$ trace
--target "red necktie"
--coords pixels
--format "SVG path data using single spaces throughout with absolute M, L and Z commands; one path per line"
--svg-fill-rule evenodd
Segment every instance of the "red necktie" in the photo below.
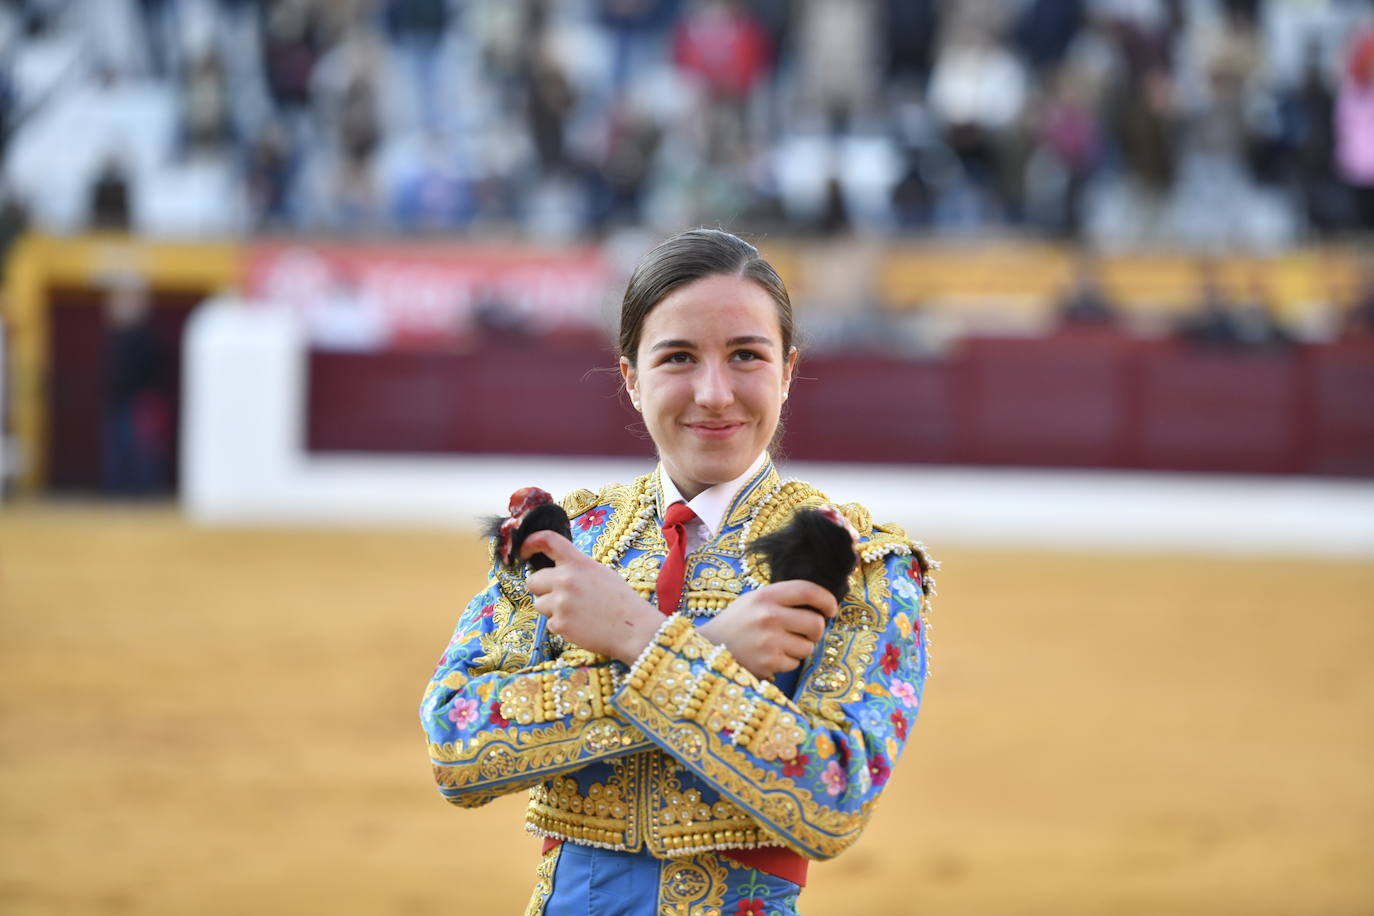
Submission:
M 676 502 L 667 508 L 662 529 L 668 550 L 657 580 L 656 590 L 659 610 L 667 617 L 676 611 L 680 599 L 685 576 L 686 536 L 684 524 L 698 516 L 683 502 Z

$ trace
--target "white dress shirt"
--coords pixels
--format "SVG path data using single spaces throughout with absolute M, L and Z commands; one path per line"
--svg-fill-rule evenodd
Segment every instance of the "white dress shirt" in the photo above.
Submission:
M 711 486 L 686 503 L 698 518 L 683 524 L 687 539 L 687 553 L 695 551 L 714 537 L 721 527 L 726 510 L 742 486 L 761 469 L 767 459 L 767 451 L 761 453 L 744 473 L 731 481 Z M 676 502 L 685 500 L 660 463 L 658 469 L 660 487 L 664 509 Z

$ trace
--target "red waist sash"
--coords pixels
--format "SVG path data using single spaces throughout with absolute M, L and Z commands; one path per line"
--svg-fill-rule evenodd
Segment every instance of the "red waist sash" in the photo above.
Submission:
M 752 849 L 735 849 L 721 850 L 720 854 L 730 858 L 747 867 L 753 868 L 803 887 L 805 886 L 809 861 L 799 854 L 785 847 L 777 846 L 769 846 Z M 549 837 L 544 839 L 542 853 L 546 854 L 564 841 L 560 839 Z

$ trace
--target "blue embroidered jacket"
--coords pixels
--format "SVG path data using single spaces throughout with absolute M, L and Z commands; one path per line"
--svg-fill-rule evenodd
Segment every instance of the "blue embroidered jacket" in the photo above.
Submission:
M 715 539 L 688 555 L 682 602 L 633 667 L 586 652 L 547 632 L 519 575 L 494 565 L 489 585 L 467 607 L 425 693 L 420 711 L 440 792 L 456 805 L 475 806 L 515 790 L 530 789 L 527 827 L 531 832 L 597 846 L 669 857 L 704 851 L 783 844 L 812 859 L 831 858 L 856 840 L 903 747 L 920 703 L 927 670 L 924 607 L 930 585 L 923 548 L 894 526 L 876 526 L 861 506 L 840 506 L 861 536 L 861 560 L 848 593 L 809 661 L 772 681 L 758 679 L 696 631 L 696 624 L 769 579 L 763 561 L 745 554 L 744 544 L 787 523 L 796 509 L 826 503 L 823 494 L 805 483 L 780 480 L 771 460 L 734 496 Z M 663 510 L 653 473 L 630 484 L 575 492 L 565 499 L 577 548 L 613 567 L 650 603 L 666 547 L 659 526 Z

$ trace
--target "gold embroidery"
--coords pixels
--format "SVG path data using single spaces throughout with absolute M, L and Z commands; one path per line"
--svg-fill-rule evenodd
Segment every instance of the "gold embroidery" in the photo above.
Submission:
M 615 767 L 611 778 L 605 783 L 591 784 L 586 796 L 579 794 L 577 781 L 569 777 L 556 778 L 531 789 L 526 818 L 527 829 L 540 835 L 558 837 L 592 845 L 621 849 L 637 844 L 634 828 L 634 797 L 640 783 L 637 761 L 635 765 Z
M 676 760 L 660 752 L 648 759 L 648 796 L 653 807 L 650 818 L 648 844 L 651 853 L 666 857 L 688 855 L 711 850 L 772 845 L 778 842 L 761 827 L 753 817 L 724 797 L 708 805 L 697 788 L 684 789 L 679 774 L 685 772 Z
M 640 512 L 644 505 L 642 498 L 649 494 L 653 474 L 638 477 L 632 485 L 613 484 L 602 489 L 596 498 L 596 505 L 611 505 L 612 515 L 593 545 L 592 557 L 602 564 L 612 565 L 615 558 L 622 554 L 633 537 L 636 526 L 641 520 Z
M 658 644 L 632 669 L 618 698 L 621 711 L 649 734 L 657 735 L 671 747 L 673 754 L 750 809 L 761 811 L 768 825 L 774 825 L 788 837 L 788 845 L 799 845 L 809 856 L 825 858 L 839 853 L 856 839 L 873 806 L 871 798 L 856 810 L 840 811 L 816 802 L 809 792 L 774 771 L 757 767 L 751 758 L 731 744 L 713 737 L 696 721 L 685 721 L 663 702 L 675 694 L 659 682 L 666 677 L 681 681 L 679 654 L 687 654 L 688 648 L 704 654 L 712 648 L 686 618 L 679 618 L 660 631 Z M 782 708 L 797 721 L 804 714 L 768 682 L 760 682 L 730 659 L 721 666 L 720 674 L 704 674 L 697 685 L 704 701 L 726 680 L 755 689 L 764 695 L 774 712 Z M 764 736 L 745 736 L 751 747 L 769 744 L 773 736 L 765 730 Z M 790 733 L 777 743 L 778 754 L 786 746 Z
M 660 879 L 659 916 L 720 916 L 727 888 L 728 869 L 722 857 L 709 853 L 705 853 L 688 858 L 664 860 Z
M 661 561 L 660 557 L 647 554 L 641 554 L 619 569 L 621 576 L 625 578 L 627 582 L 643 599 L 648 600 L 655 592 Z
M 479 805 L 493 797 L 525 787 L 548 777 L 549 771 L 566 770 L 583 765 L 587 760 L 621 750 L 627 751 L 651 746 L 639 730 L 617 718 L 606 716 L 589 722 L 579 721 L 555 722 L 540 728 L 529 727 L 489 728 L 469 742 L 430 743 L 429 750 L 440 789 L 464 789 L 463 795 L 448 795 L 450 802 L 467 807 Z M 492 794 L 468 793 L 468 787 L 478 788 L 484 784 L 494 784 Z
M 560 504 L 571 520 L 597 505 L 597 494 L 587 488 L 579 488 L 565 495 Z
M 723 796 L 708 804 L 699 788 L 684 789 L 679 774 L 685 771 L 675 759 L 657 749 L 612 759 L 612 775 L 603 783 L 593 783 L 583 795 L 573 777 L 556 777 L 532 788 L 526 818 L 526 829 L 539 836 L 555 837 L 600 847 L 635 852 L 643 848 L 653 855 L 663 858 L 729 848 L 752 848 L 777 844 L 779 840 L 742 809 Z M 642 818 L 647 830 L 641 839 L 639 828 Z
M 528 666 L 534 657 L 539 616 L 533 609 L 532 599 L 525 590 L 523 578 L 503 570 L 498 573 L 501 588 L 492 608 L 492 629 L 478 638 L 483 654 L 474 660 L 470 670 L 475 673 L 497 670 L 513 670 Z
M 717 611 L 729 605 L 745 589 L 731 564 L 731 557 L 737 558 L 740 550 L 729 550 L 730 557 L 708 554 L 700 558 L 685 583 L 687 590 L 687 607 L 689 611 Z M 726 552 L 727 547 L 719 552 Z
M 553 882 L 558 860 L 562 847 L 558 846 L 544 853 L 536 870 L 536 882 L 526 910 L 526 916 L 542 916 L 548 899 L 553 892 Z
M 617 688 L 609 664 L 590 667 L 570 667 L 566 658 L 556 662 L 546 663 L 514 679 L 501 689 L 499 696 L 501 715 L 522 725 L 556 721 L 568 718 L 589 720 L 613 713 L 607 702 Z M 583 650 L 575 649 L 565 654 L 575 657 L 574 653 L 595 658 Z

